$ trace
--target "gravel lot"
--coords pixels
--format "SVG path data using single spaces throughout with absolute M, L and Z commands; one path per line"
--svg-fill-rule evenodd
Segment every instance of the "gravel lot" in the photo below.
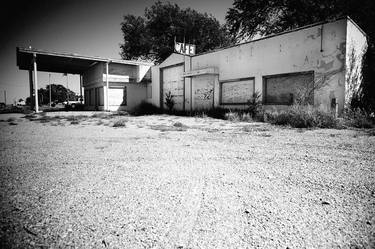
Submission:
M 365 248 L 375 248 L 375 136 L 364 130 L 295 129 L 283 128 L 261 123 L 235 123 L 207 118 L 178 117 L 161 115 L 138 117 L 117 116 L 108 118 L 103 114 L 88 118 L 80 115 L 91 115 L 94 113 L 50 113 L 38 120 L 28 120 L 21 114 L 0 115 L 0 235 L 2 248 Z

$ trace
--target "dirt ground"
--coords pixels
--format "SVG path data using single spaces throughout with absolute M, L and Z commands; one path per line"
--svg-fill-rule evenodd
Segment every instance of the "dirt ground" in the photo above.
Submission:
M 260 123 L 236 123 L 208 118 L 180 117 L 161 115 L 137 117 L 112 116 L 89 113 L 50 113 L 45 116 L 23 118 L 22 114 L 0 115 L 0 235 L 2 248 L 366 248 L 375 248 L 375 134 L 366 130 L 294 129 Z

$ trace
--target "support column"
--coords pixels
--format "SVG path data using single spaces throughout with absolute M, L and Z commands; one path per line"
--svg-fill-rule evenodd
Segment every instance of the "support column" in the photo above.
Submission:
M 30 93 L 29 91 L 30 97 L 29 95 L 30 99 L 30 108 L 33 109 L 34 109 L 34 104 L 35 102 L 33 96 L 33 72 L 31 68 L 29 71 L 29 89 Z
M 35 102 L 35 112 L 37 113 L 39 112 L 39 108 L 38 103 L 39 105 L 38 98 L 38 87 L 37 72 L 37 68 L 36 55 L 34 52 L 33 56 L 34 72 L 34 86 Z
M 105 106 L 106 104 L 106 108 L 105 108 L 108 112 L 109 110 L 109 102 L 108 97 L 109 81 L 109 61 L 107 61 L 106 66 L 106 85 L 105 92 L 104 94 L 106 95 L 105 99 L 106 101 Z

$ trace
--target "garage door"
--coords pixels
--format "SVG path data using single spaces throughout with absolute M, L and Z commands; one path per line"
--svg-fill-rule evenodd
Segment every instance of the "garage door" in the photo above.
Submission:
M 304 73 L 287 74 L 272 76 L 268 76 L 264 77 L 264 101 L 266 104 L 283 105 L 287 105 L 292 104 L 294 100 L 304 95 L 307 97 L 307 101 L 309 104 L 313 104 L 313 95 L 314 77 L 313 72 L 302 72 Z
M 183 110 L 184 92 L 184 81 L 182 76 L 183 72 L 183 65 L 179 65 L 181 66 L 175 66 L 166 68 L 162 70 L 163 89 L 162 100 L 164 108 L 167 108 L 166 104 L 165 106 L 165 101 L 166 93 L 171 92 L 173 99 L 175 103 L 174 108 L 176 110 Z

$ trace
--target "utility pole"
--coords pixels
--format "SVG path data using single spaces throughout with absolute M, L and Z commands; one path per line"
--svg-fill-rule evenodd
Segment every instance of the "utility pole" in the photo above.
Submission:
M 49 74 L 49 107 L 51 107 L 51 74 Z
M 7 101 L 6 98 L 6 90 L 4 90 L 4 100 L 5 106 Z

